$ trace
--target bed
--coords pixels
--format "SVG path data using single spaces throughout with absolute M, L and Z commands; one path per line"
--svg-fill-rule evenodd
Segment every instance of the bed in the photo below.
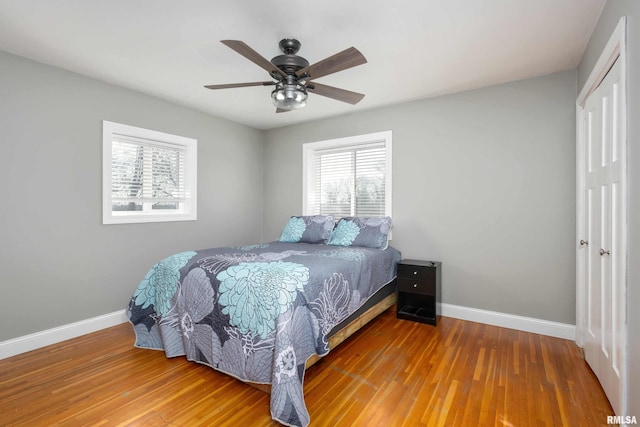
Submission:
M 271 418 L 285 425 L 307 426 L 310 421 L 303 397 L 304 369 L 370 319 L 393 303 L 396 268 L 401 254 L 369 229 L 389 231 L 391 223 L 380 225 L 380 219 L 347 218 L 352 224 L 350 234 L 339 230 L 343 218 L 335 228 L 333 220 L 314 217 L 291 217 L 278 241 L 239 247 L 216 248 L 178 253 L 162 260 L 153 266 L 135 290 L 126 313 L 136 332 L 136 347 L 163 350 L 167 357 L 183 356 L 245 381 L 270 389 Z M 297 229 L 289 227 L 293 219 L 298 220 Z

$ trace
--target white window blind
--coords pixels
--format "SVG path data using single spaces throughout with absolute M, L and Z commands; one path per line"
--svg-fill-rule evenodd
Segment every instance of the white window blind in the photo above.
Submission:
M 307 214 L 332 214 L 337 217 L 354 216 L 380 216 L 391 215 L 390 197 L 391 179 L 391 136 L 389 132 L 382 135 L 375 134 L 336 140 L 305 144 L 304 166 L 306 179 L 303 211 Z
M 196 219 L 196 140 L 105 121 L 103 125 L 103 178 L 104 182 L 103 195 L 103 224 L 118 223 L 170 221 Z
M 185 188 L 185 173 L 184 169 L 186 147 L 177 145 L 163 144 L 158 142 L 117 135 L 113 138 L 112 153 L 112 211 L 133 211 L 165 209 L 179 210 L 180 204 L 185 202 L 188 195 Z

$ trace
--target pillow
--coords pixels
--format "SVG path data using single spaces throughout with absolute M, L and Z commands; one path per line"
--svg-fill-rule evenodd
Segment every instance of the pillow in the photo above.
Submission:
M 391 229 L 391 217 L 345 217 L 340 220 L 331 236 L 329 243 L 330 245 L 349 246 L 357 246 L 382 249 L 383 250 L 388 247 L 388 235 Z
M 285 226 L 278 240 L 282 242 L 295 243 L 299 242 L 308 243 L 322 243 L 326 244 L 328 242 L 335 224 L 335 218 L 331 215 L 317 215 L 313 216 L 292 216 Z

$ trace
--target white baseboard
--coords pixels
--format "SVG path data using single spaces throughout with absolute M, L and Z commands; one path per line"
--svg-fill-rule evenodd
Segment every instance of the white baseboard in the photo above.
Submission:
M 73 323 L 35 333 L 9 340 L 0 342 L 0 360 L 66 340 L 120 324 L 128 321 L 124 310 Z
M 561 323 L 521 316 L 479 309 L 442 303 L 441 306 L 441 316 L 450 317 L 465 320 L 534 333 L 575 341 L 576 333 L 575 325 Z
M 0 342 L 0 360 L 43 347 L 123 323 L 128 321 L 124 310 L 69 324 L 9 340 Z M 440 313 L 444 316 L 529 332 L 571 340 L 575 340 L 575 325 L 566 324 L 539 319 L 442 303 Z

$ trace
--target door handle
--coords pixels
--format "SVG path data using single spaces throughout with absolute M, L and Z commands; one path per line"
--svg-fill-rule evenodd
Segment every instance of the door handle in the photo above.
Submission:
M 601 248 L 599 252 L 601 256 L 604 256 L 606 253 L 606 255 L 610 255 L 610 250 L 605 250 Z
M 579 243 L 581 246 L 588 245 L 589 243 L 589 242 L 582 239 L 579 242 Z

